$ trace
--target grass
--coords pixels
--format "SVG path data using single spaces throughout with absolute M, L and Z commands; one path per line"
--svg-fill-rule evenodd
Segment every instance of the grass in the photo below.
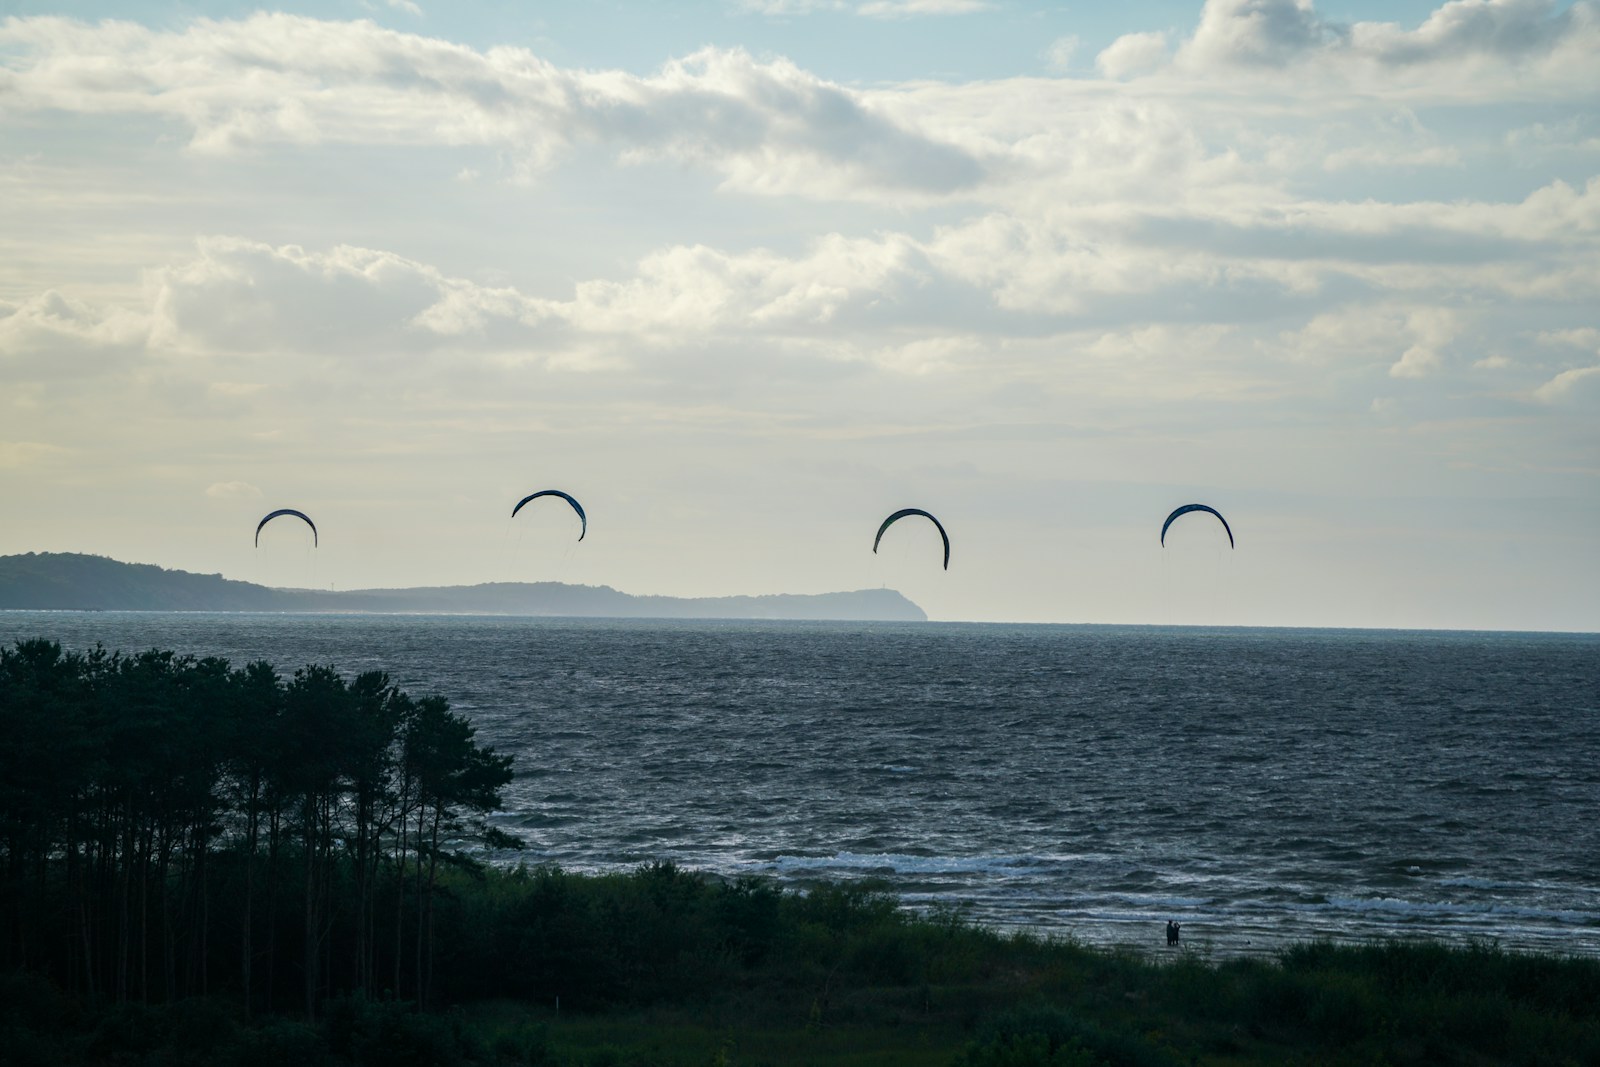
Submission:
M 802 896 L 751 882 L 729 884 L 655 864 L 628 875 L 580 876 L 548 871 L 494 872 L 453 882 L 441 915 L 441 1009 L 421 1014 L 406 1004 L 346 995 L 328 1000 L 315 1027 L 287 1018 L 244 1020 L 242 1006 L 225 995 L 159 1005 L 78 1003 L 35 975 L 0 975 L 0 1059 L 25 1066 L 323 1063 L 399 1067 L 521 1063 L 530 1067 L 732 1067 L 736 1065 L 939 1065 L 943 1067 L 1251 1067 L 1255 1065 L 1600 1065 L 1600 961 L 1415 942 L 1298 945 L 1271 957 L 1214 961 L 1199 953 L 1152 957 L 982 929 L 945 914 L 914 918 L 872 885 L 821 886 Z
M 823 1067 L 948 1067 L 968 1036 L 950 1026 L 787 1026 L 756 1027 L 679 1011 L 657 1011 L 555 1019 L 550 1012 L 530 1012 L 518 1005 L 475 1005 L 466 1015 L 489 1039 L 498 1056 L 513 1062 L 582 1065 L 649 1065 L 653 1067 L 705 1067 L 709 1065 L 771 1065 L 808 1064 Z

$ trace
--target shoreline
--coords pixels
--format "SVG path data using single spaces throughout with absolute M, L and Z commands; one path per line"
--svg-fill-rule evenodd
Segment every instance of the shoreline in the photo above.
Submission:
M 1464 928 L 1460 923 L 1425 917 L 1389 923 L 1367 918 L 1358 925 L 1310 922 L 1292 907 L 1273 912 L 1262 909 L 1248 920 L 1222 921 L 1184 905 L 1125 917 L 1063 916 L 1072 906 L 1034 902 L 1009 908 L 962 898 L 961 893 L 908 892 L 899 878 L 889 874 L 867 874 L 849 877 L 787 877 L 774 870 L 758 867 L 721 870 L 665 857 L 614 863 L 532 863 L 514 853 L 503 853 L 488 861 L 507 873 L 520 865 L 547 866 L 582 878 L 624 875 L 647 863 L 668 862 L 696 875 L 727 884 L 753 876 L 786 891 L 857 884 L 879 887 L 895 896 L 903 913 L 920 920 L 949 915 L 1004 936 L 1017 933 L 1110 951 L 1165 956 L 1171 951 L 1162 941 L 1164 920 L 1175 919 L 1183 925 L 1182 950 L 1209 960 L 1268 958 L 1299 945 L 1325 943 L 1353 947 L 1392 941 L 1466 949 L 1480 947 L 1559 958 L 1600 960 L 1600 927 L 1553 928 Z M 1393 914 L 1405 909 L 1377 907 L 1357 915 Z

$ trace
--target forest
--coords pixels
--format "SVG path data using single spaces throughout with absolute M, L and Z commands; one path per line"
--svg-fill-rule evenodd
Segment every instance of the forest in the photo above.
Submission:
M 0 966 L 46 976 L 62 989 L 92 1001 L 158 1003 L 229 990 L 248 1011 L 298 1008 L 311 1020 L 326 997 L 349 993 L 431 1002 L 435 902 L 441 867 L 473 863 L 462 850 L 473 845 L 517 846 L 483 822 L 512 776 L 511 759 L 475 742 L 474 727 L 438 696 L 413 698 L 376 671 L 346 680 L 328 666 L 307 666 L 286 679 L 265 661 L 234 668 L 221 659 L 181 656 L 169 651 L 76 653 L 39 638 L 0 651 L 0 779 L 0 915 L 5 916 Z

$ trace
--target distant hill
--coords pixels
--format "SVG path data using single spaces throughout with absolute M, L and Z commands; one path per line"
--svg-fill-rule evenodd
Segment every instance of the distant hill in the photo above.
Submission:
M 32 553 L 0 557 L 0 610 L 98 610 L 412 613 L 664 618 L 728 618 L 905 621 L 926 621 L 925 612 L 898 592 L 886 589 L 806 595 L 789 594 L 704 598 L 629 595 L 608 587 L 554 583 L 489 583 L 481 585 L 344 591 L 277 589 L 223 578 L 75 553 Z

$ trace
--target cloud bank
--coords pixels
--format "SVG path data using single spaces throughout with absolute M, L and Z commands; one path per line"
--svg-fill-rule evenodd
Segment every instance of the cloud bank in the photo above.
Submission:
M 124 22 L 83 23 L 63 18 L 7 19 L 0 27 L 0 48 L 17 58 L 0 83 L 9 107 L 19 110 L 151 115 L 180 122 L 192 130 L 190 149 L 204 153 L 228 153 L 275 144 L 484 145 L 509 148 L 530 174 L 580 143 L 600 143 L 633 158 L 660 156 L 692 161 L 723 173 L 734 186 L 785 192 L 844 194 L 858 184 L 910 192 L 946 193 L 977 181 L 982 165 L 965 152 L 882 114 L 863 95 L 816 77 L 783 60 L 759 62 L 743 51 L 710 49 L 670 62 L 652 77 L 560 69 L 523 48 L 498 47 L 483 51 L 381 27 L 371 22 L 330 22 L 278 13 L 259 13 L 241 21 L 198 20 L 183 31 L 163 32 Z

